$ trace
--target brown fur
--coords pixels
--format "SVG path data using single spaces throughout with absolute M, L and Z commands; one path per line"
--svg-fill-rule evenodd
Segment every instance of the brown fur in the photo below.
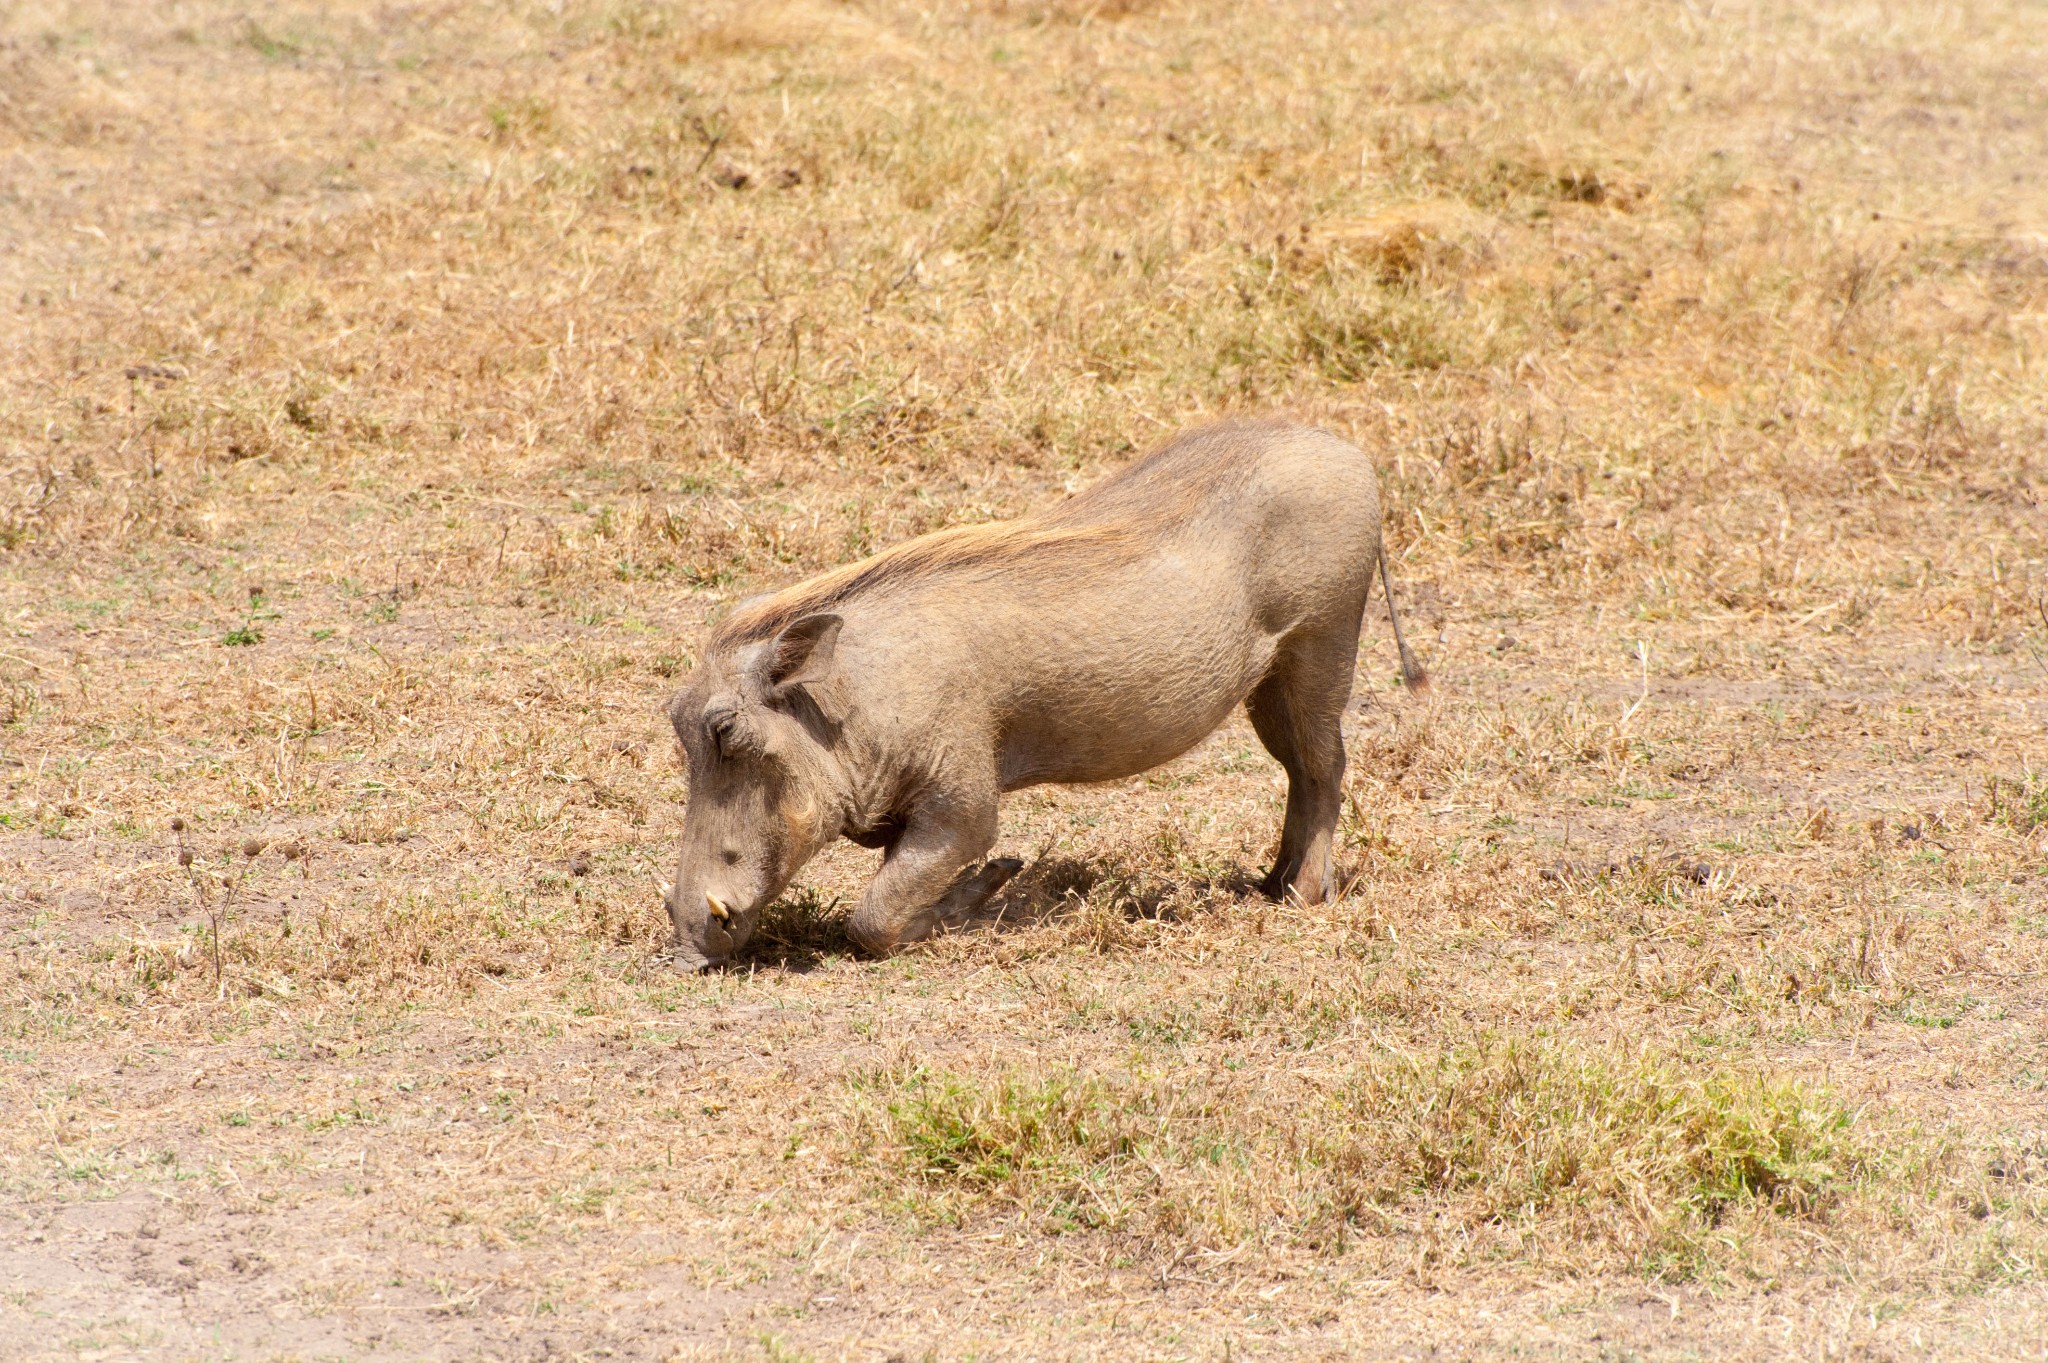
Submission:
M 760 910 L 823 843 L 840 834 L 889 853 L 848 927 L 863 947 L 884 952 L 956 920 L 1002 886 L 1018 863 L 999 858 L 974 869 L 996 839 L 998 795 L 1031 783 L 1115 780 L 1174 758 L 1202 739 L 1240 703 L 1290 778 L 1286 814 L 1268 891 L 1313 903 L 1330 892 L 1330 853 L 1345 763 L 1340 718 L 1349 694 L 1360 623 L 1375 571 L 1384 577 L 1377 484 L 1365 455 L 1330 434 L 1276 423 L 1242 423 L 1191 431 L 1049 511 L 1014 522 L 940 531 L 742 606 L 713 631 L 702 665 L 670 709 L 691 768 L 691 793 L 672 914 L 685 963 L 722 961 L 745 940 Z M 1404 676 L 1419 687 L 1422 671 L 1401 642 Z
M 852 596 L 944 576 L 970 577 L 985 571 L 1030 571 L 1049 579 L 1097 570 L 1142 549 L 1142 543 L 1121 527 L 1038 528 L 1015 522 L 1000 522 L 939 530 L 742 605 L 715 627 L 711 647 L 733 646 L 769 638 L 800 617 L 827 609 Z
M 1230 422 L 1199 429 L 1153 451 L 1118 473 L 1032 519 L 949 528 L 933 532 L 742 605 L 715 628 L 711 647 L 763 640 L 803 615 L 824 610 L 854 595 L 941 576 L 992 570 L 1034 572 L 1047 581 L 1106 569 L 1148 548 L 1143 530 L 1192 515 L 1215 484 L 1234 484 L 1236 441 L 1289 429 L 1276 422 Z M 1211 476 L 1206 482 L 1185 476 L 1188 466 L 1199 466 Z M 1161 474 L 1161 460 L 1174 459 L 1183 467 Z

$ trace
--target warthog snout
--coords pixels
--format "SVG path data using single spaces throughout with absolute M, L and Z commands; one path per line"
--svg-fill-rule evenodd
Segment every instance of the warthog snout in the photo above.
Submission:
M 726 901 L 708 892 L 703 895 L 703 911 L 711 920 L 704 929 L 685 932 L 684 925 L 690 916 L 679 912 L 677 888 L 673 883 L 664 881 L 658 885 L 661 901 L 676 931 L 671 954 L 672 962 L 676 968 L 692 973 L 701 973 L 726 962 L 736 945 L 732 935 L 733 917 L 731 907 Z

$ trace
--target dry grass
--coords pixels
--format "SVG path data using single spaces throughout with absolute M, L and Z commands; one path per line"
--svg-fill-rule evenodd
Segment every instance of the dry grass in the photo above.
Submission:
M 227 8 L 204 0 L 163 10 L 33 3 L 0 17 L 0 897 L 10 951 L 0 1072 L 0 1339 L 11 1356 L 1270 1357 L 2037 1357 L 2048 1328 L 2048 1015 L 2048 377 L 2047 18 L 2037 8 L 1312 6 L 1039 3 Z M 710 617 L 737 597 L 923 531 L 1041 506 L 1189 420 L 1273 408 L 1329 425 L 1381 454 L 1403 587 L 1439 691 L 1407 701 L 1379 629 L 1362 654 L 1338 904 L 1285 911 L 1247 893 L 1278 826 L 1277 772 L 1242 724 L 1145 781 L 1013 798 L 1004 846 L 1030 860 L 990 926 L 884 964 L 851 960 L 840 921 L 873 858 L 836 849 L 778 909 L 744 970 L 703 980 L 666 972 L 656 900 L 685 795 L 659 712 Z

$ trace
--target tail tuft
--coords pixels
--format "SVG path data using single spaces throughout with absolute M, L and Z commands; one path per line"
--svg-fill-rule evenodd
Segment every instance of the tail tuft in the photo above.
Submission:
M 1412 651 L 1403 644 L 1400 646 L 1402 682 L 1409 693 L 1420 694 L 1431 691 L 1431 680 L 1427 672 L 1415 657 Z

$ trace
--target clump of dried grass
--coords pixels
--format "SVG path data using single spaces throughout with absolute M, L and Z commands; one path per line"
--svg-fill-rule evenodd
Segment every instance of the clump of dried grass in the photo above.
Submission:
M 977 0 L 976 7 L 1000 19 L 1013 19 L 1035 24 L 1051 22 L 1072 24 L 1093 21 L 1116 21 L 1161 8 L 1161 0 Z
M 1427 269 L 1455 268 L 1483 254 L 1495 227 L 1482 213 L 1455 199 L 1434 199 L 1390 206 L 1362 216 L 1333 218 L 1315 224 L 1301 233 L 1299 251 L 1330 269 L 1360 266 L 1385 283 L 1407 279 Z
M 2048 776 L 2028 773 L 2016 778 L 1993 775 L 1987 792 L 1988 818 L 2023 835 L 2048 825 Z
M 747 6 L 728 19 L 710 25 L 685 40 L 684 57 L 706 57 L 817 45 L 864 60 L 918 61 L 924 56 L 916 48 L 853 8 L 842 5 L 797 0 L 793 3 Z

